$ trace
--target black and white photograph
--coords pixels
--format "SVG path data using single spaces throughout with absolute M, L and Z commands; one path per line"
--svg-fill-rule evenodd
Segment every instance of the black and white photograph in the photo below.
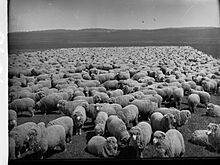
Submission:
M 7 124 L 7 157 L 8 163 L 25 162 L 36 162 L 91 160 L 173 160 L 216 159 L 220 158 L 220 33 L 219 0 L 214 0 L 7 0 L 7 51 L 7 105 L 6 110 L 8 119 Z

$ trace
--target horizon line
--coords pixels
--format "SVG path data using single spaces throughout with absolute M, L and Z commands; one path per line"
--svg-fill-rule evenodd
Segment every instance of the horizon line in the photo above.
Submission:
M 90 28 L 74 29 L 49 29 L 37 30 L 33 30 L 19 31 L 15 31 L 9 32 L 8 30 L 8 34 L 11 33 L 22 33 L 35 32 L 52 31 L 60 31 L 58 30 L 67 31 L 75 31 L 92 30 L 105 30 L 118 31 L 122 30 L 120 31 L 127 30 L 143 30 L 141 31 L 148 30 L 152 30 L 150 31 L 157 30 L 174 29 L 187 29 L 194 28 L 203 29 L 207 28 L 205 29 L 212 28 L 220 28 L 220 26 L 188 26 L 184 27 L 171 27 L 157 28 L 141 29 L 134 28 L 132 29 L 133 28 L 124 29 L 104 28 L 100 27 L 99 29 L 99 27 L 95 28 Z

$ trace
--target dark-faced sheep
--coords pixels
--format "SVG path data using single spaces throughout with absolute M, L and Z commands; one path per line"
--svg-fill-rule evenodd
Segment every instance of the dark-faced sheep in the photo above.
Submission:
M 165 133 L 161 131 L 158 131 L 154 132 L 153 137 L 153 142 L 155 146 L 156 144 L 156 150 L 158 155 L 156 156 L 163 157 L 182 157 L 185 152 L 185 146 L 184 139 L 182 135 L 178 130 L 174 129 L 170 129 Z

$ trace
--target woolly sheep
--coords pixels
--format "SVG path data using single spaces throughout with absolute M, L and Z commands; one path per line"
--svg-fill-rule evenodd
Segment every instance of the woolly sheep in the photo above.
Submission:
M 124 95 L 124 92 L 120 89 L 115 89 L 117 90 L 107 91 L 108 96 L 110 97 L 108 98 L 120 96 Z
M 120 109 L 118 109 L 118 105 L 117 108 L 115 105 L 107 103 L 100 103 L 102 104 L 97 104 L 96 106 L 96 110 L 99 111 L 103 111 L 107 113 L 109 117 L 111 115 L 116 115 L 118 110 L 120 110 L 121 109 L 123 108 L 121 106 L 120 108 L 120 104 L 119 107 Z
M 73 131 L 73 121 L 71 117 L 67 116 L 64 116 L 60 117 L 54 120 L 50 121 L 47 125 L 47 127 L 54 125 L 60 125 L 64 127 L 66 135 L 66 141 L 67 143 L 71 143 L 72 139 Z
M 118 148 L 117 139 L 115 137 L 111 136 L 112 137 L 107 137 L 107 139 L 101 136 L 94 136 L 88 141 L 87 148 L 88 152 L 95 155 L 96 156 L 107 158 L 114 157 L 117 155 Z
M 211 145 L 214 149 L 215 151 L 219 152 L 220 150 L 220 139 L 219 141 L 220 137 L 220 124 L 210 123 L 209 123 L 207 127 L 208 133 L 207 131 L 208 139 L 208 140 Z
M 10 132 L 13 128 L 17 126 L 17 115 L 16 111 L 12 110 L 9 110 L 8 113 L 8 129 Z
M 105 103 L 109 102 L 109 95 L 108 97 L 107 93 L 95 91 L 92 91 L 92 95 L 91 93 L 92 96 L 96 96 L 96 99 L 100 99 L 99 102 L 101 103 Z
M 41 159 L 45 158 L 43 156 L 48 149 L 50 149 L 54 150 L 56 146 L 57 147 L 59 146 L 61 150 L 62 151 L 66 151 L 66 136 L 64 127 L 60 125 L 53 125 L 46 128 L 44 123 L 40 122 L 37 126 L 33 126 L 29 132 L 28 134 L 28 138 L 27 138 L 29 146 L 29 150 L 31 150 L 35 152 L 40 152 L 41 158 Z
M 128 145 L 129 141 L 130 135 L 128 131 L 124 122 L 115 115 L 110 115 L 112 116 L 109 116 L 106 122 L 107 132 L 108 130 L 109 134 L 115 137 L 116 137 L 117 140 L 120 147 L 122 147 L 122 148 Z
M 48 87 L 50 89 L 52 87 L 51 80 L 42 80 L 37 83 L 43 87 Z
M 83 93 L 84 91 L 85 96 L 87 96 L 87 97 L 92 95 L 92 92 L 90 91 L 96 90 L 94 91 L 102 92 L 106 93 L 108 91 L 104 88 L 106 87 L 102 87 L 98 86 L 100 87 L 85 87 Z
M 156 102 L 159 108 L 161 107 L 162 101 L 163 99 L 160 95 L 156 94 L 150 94 L 152 95 L 148 94 L 150 95 L 143 95 L 145 96 L 140 99 L 145 100 L 149 100 L 153 102 Z
M 142 119 L 147 119 L 152 112 L 157 108 L 158 108 L 156 103 L 153 102 L 149 100 L 142 100 L 136 99 L 134 100 L 128 104 L 132 104 L 138 107 L 139 115 Z
M 169 101 L 171 98 L 173 94 L 173 91 L 171 87 L 163 87 L 162 89 L 158 88 L 155 88 L 155 90 L 157 93 L 158 94 L 162 97 L 164 102 Z
M 86 107 L 88 104 L 88 102 L 84 100 L 79 100 L 69 101 L 63 100 L 59 100 L 57 104 L 57 106 L 58 110 L 62 112 L 64 114 L 68 116 L 71 116 L 73 111 L 74 111 L 76 107 L 80 105 L 84 107 Z
M 204 91 L 197 91 L 193 89 L 191 89 L 191 93 L 194 94 L 198 94 L 200 98 L 200 103 L 203 104 L 207 109 L 207 106 L 209 102 L 211 97 L 209 93 Z
M 132 127 L 129 131 L 131 138 L 130 143 L 129 141 L 129 146 L 133 146 L 137 151 L 137 158 L 143 158 L 143 152 L 146 147 L 150 142 L 152 134 L 152 129 L 150 124 L 144 121 L 140 122 L 136 125 L 137 126 Z
M 190 94 L 188 97 L 188 103 L 189 109 L 191 113 L 195 112 L 195 110 L 197 106 L 200 102 L 200 98 L 198 94 Z
M 100 84 L 101 83 L 97 80 L 87 80 L 83 81 L 77 80 L 76 81 L 75 83 L 79 86 L 77 87 L 84 87 L 82 88 L 87 87 L 98 87 Z
M 207 106 L 207 108 L 206 115 L 214 117 L 220 117 L 220 106 L 212 103 L 209 103 Z
M 201 86 L 202 84 L 202 86 L 204 90 L 205 91 L 211 94 L 213 94 L 217 93 L 217 91 L 218 85 L 216 81 L 212 79 L 208 80 L 203 80 Z
M 31 127 L 37 125 L 36 123 L 32 122 L 26 122 L 26 123 L 19 125 L 13 128 L 9 133 L 9 159 L 14 159 L 19 158 L 22 156 L 20 155 L 22 150 L 27 148 L 26 139 L 26 138 Z
M 77 135 L 81 135 L 81 130 L 86 120 L 86 111 L 84 107 L 79 105 L 79 106 L 76 107 L 72 113 L 71 117 L 72 117 L 74 124 L 75 131 Z
M 191 135 L 190 139 L 189 140 L 191 143 L 202 146 L 206 146 L 206 147 L 210 145 L 210 143 L 208 141 L 208 134 L 207 136 L 208 130 L 195 130 Z
M 100 136 L 104 135 L 105 131 L 106 122 L 108 118 L 108 114 L 106 113 L 107 112 L 101 111 L 100 112 L 99 111 L 95 120 L 95 128 L 94 128 L 96 136 L 97 135 L 102 135 Z
M 102 85 L 108 90 L 114 90 L 119 88 L 118 81 L 116 80 L 107 80 L 109 81 L 105 81 Z
M 91 74 L 91 78 L 95 80 L 98 80 L 101 84 L 109 80 L 114 80 L 115 78 L 115 74 L 113 73 L 102 73 L 104 74 L 100 74 L 94 75 L 96 74 Z
M 154 132 L 153 137 L 153 142 L 155 146 L 156 144 L 156 150 L 159 157 L 182 157 L 185 152 L 185 146 L 184 139 L 182 135 L 178 130 L 174 129 L 170 129 L 165 133 L 161 131 L 158 131 Z
M 155 112 L 159 112 L 163 114 L 164 115 L 170 113 L 174 115 L 176 120 L 176 122 L 174 124 L 175 127 L 180 127 L 186 124 L 191 117 L 191 114 L 189 110 L 181 110 L 181 111 L 175 108 L 171 107 L 172 108 L 159 108 L 153 111 Z
M 9 104 L 9 109 L 15 110 L 17 112 L 17 116 L 18 115 L 23 112 L 28 111 L 30 114 L 30 116 L 34 116 L 34 112 L 35 104 L 34 100 L 30 98 L 23 98 L 19 99 L 16 99 L 12 102 Z
M 58 111 L 57 105 L 60 99 L 61 101 L 63 98 L 63 97 L 56 93 L 51 93 L 53 94 L 50 94 L 44 97 L 39 101 L 36 104 L 36 109 L 38 109 L 42 112 L 40 113 L 46 114 L 51 113 L 53 111 Z
M 127 69 L 126 71 L 119 71 L 116 76 L 117 80 L 123 80 L 130 79 L 130 73 Z
M 134 105 L 129 105 L 125 106 L 125 107 L 118 111 L 117 110 L 117 114 L 119 117 L 120 118 L 125 122 L 126 126 L 128 129 L 131 128 L 133 126 L 138 124 L 138 116 L 139 114 L 138 107 Z M 132 126 L 129 124 L 132 124 L 133 122 L 133 125 Z
M 159 112 L 153 112 L 155 113 L 151 114 L 150 118 L 151 124 L 153 131 L 155 131 L 159 130 L 165 132 L 169 130 L 170 129 L 174 128 L 174 123 L 176 122 L 175 117 L 173 114 L 169 113 L 168 113 L 164 115 Z
M 88 97 L 84 96 L 78 96 L 74 97 L 73 101 L 74 100 L 84 100 L 88 102 L 89 104 L 100 103 L 101 98 L 97 95 L 96 96 L 92 96 Z
M 177 88 L 173 90 L 173 95 L 174 99 L 175 107 L 178 107 L 179 109 L 182 100 L 184 96 L 184 92 L 183 88 Z
M 116 97 L 113 97 L 109 99 L 109 103 L 115 103 L 119 104 L 123 107 L 127 106 L 129 103 L 135 99 L 133 95 L 129 94 L 125 95 L 119 96 Z

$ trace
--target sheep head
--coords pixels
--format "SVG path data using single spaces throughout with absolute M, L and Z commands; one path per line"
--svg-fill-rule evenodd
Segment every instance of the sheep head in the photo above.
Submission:
M 143 149 L 144 147 L 143 142 L 142 144 L 141 133 L 141 129 L 137 126 L 133 127 L 129 130 L 129 132 L 131 136 L 130 145 L 135 147 L 136 149 L 136 147 L 140 149 Z
M 108 137 L 106 140 L 106 143 L 104 147 L 105 151 L 106 152 L 108 156 L 116 156 L 117 155 L 118 147 L 117 139 L 115 137 L 111 136 L 112 137 Z
M 181 122 L 183 125 L 186 124 L 191 117 L 191 112 L 188 110 L 181 110 L 180 114 Z
M 207 127 L 207 131 L 208 129 L 207 134 L 208 135 L 212 135 L 216 133 L 218 129 L 219 131 L 220 127 L 220 124 L 210 123 L 209 123 Z
M 99 95 L 95 95 L 94 97 L 93 95 L 93 102 L 96 103 L 100 103 L 101 101 L 101 97 Z
M 105 125 L 101 124 L 103 123 L 98 123 L 95 127 L 95 129 L 94 127 L 95 133 L 96 135 L 100 135 L 100 136 L 104 135 L 105 129 L 104 131 Z
M 30 150 L 34 150 L 35 152 L 40 150 L 40 145 L 39 145 L 41 138 L 41 128 L 38 126 L 32 126 L 25 139 L 25 142 L 27 142 Z
M 153 137 L 153 141 L 154 145 L 158 145 L 156 146 L 163 144 L 164 139 L 165 141 L 166 135 L 164 132 L 160 131 L 156 131 L 155 133 L 154 131 Z
M 165 114 L 162 119 L 164 121 L 163 126 L 163 128 L 165 132 L 170 129 L 174 128 L 174 124 L 176 123 L 176 120 L 174 115 L 170 113 L 166 114 Z

